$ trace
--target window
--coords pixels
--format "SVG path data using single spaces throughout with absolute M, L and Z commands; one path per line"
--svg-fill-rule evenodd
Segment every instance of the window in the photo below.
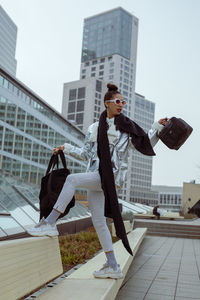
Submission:
M 85 97 L 85 87 L 82 87 L 78 89 L 78 99 L 86 98 Z
M 129 67 L 128 66 L 124 66 L 125 71 L 128 71 L 129 73 Z
M 68 109 L 68 113 L 70 113 L 75 112 L 75 104 L 77 103 L 73 102 L 69 102 Z
M 96 67 L 92 67 L 91 70 L 92 72 L 96 70 Z
M 96 73 L 91 73 L 91 77 L 95 77 Z
M 97 64 L 97 60 L 95 60 L 93 61 L 92 62 L 93 65 Z
M 102 63 L 105 62 L 105 58 L 101 58 L 100 62 Z
M 69 115 L 68 116 L 69 121 L 70 120 L 74 120 L 75 118 L 75 114 L 71 114 Z
M 100 65 L 99 69 L 101 70 L 104 69 L 104 65 Z
M 70 89 L 69 96 L 69 100 L 75 100 L 76 98 L 76 89 Z
M 83 74 L 81 78 L 84 79 L 85 79 L 86 76 L 84 75 Z
M 83 113 L 80 113 L 76 114 L 76 123 L 79 124 L 83 124 Z
M 99 73 L 99 77 L 100 76 L 104 75 L 104 71 L 100 71 Z
M 114 69 L 110 69 L 109 71 L 110 75 L 112 73 L 114 73 Z
M 129 78 L 129 74 L 126 72 L 124 72 L 124 76 L 128 78 Z
M 86 69 L 82 69 L 82 73 L 86 73 Z
M 110 67 L 114 67 L 114 62 L 112 62 L 111 64 L 110 62 Z
M 85 66 L 89 66 L 89 62 L 87 62 L 83 65 Z
M 81 101 L 77 101 L 77 112 L 84 111 L 84 102 L 86 101 L 82 100 Z
M 109 56 L 108 59 L 109 61 L 112 60 L 112 56 Z
M 101 93 L 102 91 L 102 82 L 98 80 L 96 80 L 96 91 Z
M 109 75 L 109 80 L 111 80 L 115 77 L 113 75 Z

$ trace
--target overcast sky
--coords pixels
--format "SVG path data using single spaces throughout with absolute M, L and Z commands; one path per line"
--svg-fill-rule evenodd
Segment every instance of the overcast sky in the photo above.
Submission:
M 103 0 L 99 1 L 89 0 L 75 0 L 71 1 L 63 0 L 1 0 L 0 3 L 17 26 L 18 31 L 16 57 L 17 61 L 17 78 L 29 87 L 58 111 L 61 112 L 63 83 L 79 79 L 83 23 L 84 18 L 121 6 L 139 19 L 139 28 L 136 79 L 136 92 L 142 94 L 148 99 L 156 103 L 156 118 L 177 116 L 182 118 L 194 128 L 192 135 L 178 151 L 167 149 L 160 140 L 155 149 L 157 154 L 153 162 L 153 184 L 180 186 L 185 182 L 195 179 L 200 182 L 200 139 L 199 121 L 200 117 L 200 0 Z

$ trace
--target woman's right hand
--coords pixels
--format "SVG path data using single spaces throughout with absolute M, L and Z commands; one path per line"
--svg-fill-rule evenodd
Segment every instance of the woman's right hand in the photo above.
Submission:
M 56 155 L 59 150 L 63 150 L 62 151 L 64 150 L 64 145 L 60 145 L 62 146 L 59 146 L 53 149 L 53 154 Z

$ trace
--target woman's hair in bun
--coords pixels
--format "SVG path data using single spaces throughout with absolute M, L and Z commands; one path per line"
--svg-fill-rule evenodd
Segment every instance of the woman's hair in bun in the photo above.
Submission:
M 118 89 L 119 88 L 115 85 L 110 83 L 107 84 L 108 91 L 117 91 Z
M 122 94 L 118 91 L 118 87 L 115 85 L 111 83 L 108 83 L 107 86 L 108 89 L 104 97 L 104 103 L 107 99 L 108 100 L 112 99 L 114 95 L 118 94 Z

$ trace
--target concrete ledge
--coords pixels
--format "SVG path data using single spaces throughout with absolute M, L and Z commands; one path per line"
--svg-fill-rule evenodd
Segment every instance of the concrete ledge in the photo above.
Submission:
M 126 233 L 127 233 L 131 232 L 132 228 L 131 229 L 131 224 L 129 220 L 122 221 L 124 222 L 124 225 Z M 114 223 L 110 224 L 112 225 L 112 236 L 116 237 L 116 232 L 115 228 Z
M 185 218 L 182 216 L 172 214 L 168 213 L 164 214 L 166 215 L 160 216 L 161 221 L 162 220 L 181 220 Z M 137 220 L 138 218 L 145 219 L 157 219 L 157 217 L 155 215 L 151 214 L 134 214 L 134 216 Z
M 92 274 L 94 270 L 100 269 L 105 261 L 105 254 L 102 252 L 89 261 L 74 272 L 60 283 L 47 291 L 43 294 L 38 297 L 38 299 L 43 300 L 56 300 L 54 299 L 64 300 L 68 299 L 73 300 L 114 300 L 123 281 L 123 279 L 113 280 L 115 279 L 98 279 L 94 278 Z M 133 252 L 133 257 L 130 255 L 128 253 L 123 246 L 121 241 L 119 241 L 114 244 L 114 248 L 117 260 L 120 265 L 124 275 L 124 278 L 133 259 L 146 233 L 147 229 L 145 228 L 138 228 L 133 231 L 127 235 Z
M 0 282 L 1 300 L 15 300 L 20 298 L 63 273 L 62 265 L 59 247 L 58 238 L 56 237 L 51 238 L 47 237 L 31 238 L 19 239 L 15 240 L 5 241 L 0 242 Z

